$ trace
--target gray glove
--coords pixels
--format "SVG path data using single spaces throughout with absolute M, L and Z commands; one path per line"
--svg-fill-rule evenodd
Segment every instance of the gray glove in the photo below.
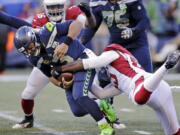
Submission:
M 121 38 L 126 39 L 130 39 L 133 35 L 133 29 L 126 27 L 121 28 L 123 29 L 121 33 Z

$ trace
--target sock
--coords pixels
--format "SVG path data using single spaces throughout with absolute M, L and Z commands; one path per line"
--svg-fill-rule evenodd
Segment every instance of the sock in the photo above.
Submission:
M 152 74 L 149 78 L 145 79 L 144 84 L 144 88 L 149 91 L 152 92 L 156 89 L 166 73 L 167 73 L 168 70 L 165 68 L 165 65 L 162 65 L 156 72 Z
M 22 108 L 26 116 L 28 116 L 32 115 L 34 104 L 34 100 L 30 100 L 22 99 L 21 102 Z
M 32 113 L 31 115 L 27 115 L 29 116 L 25 115 L 25 119 L 30 120 L 34 119 L 34 117 Z
M 104 117 L 103 113 L 98 106 L 94 100 L 89 98 L 88 96 L 83 96 L 85 97 L 81 97 L 77 99 L 77 101 L 80 105 L 82 107 L 91 115 L 96 122 L 100 120 Z
M 95 99 L 97 100 L 93 100 L 96 102 L 99 107 L 100 105 L 100 99 Z
M 103 117 L 101 120 L 97 121 L 98 125 L 102 124 L 103 123 L 107 123 L 106 119 Z

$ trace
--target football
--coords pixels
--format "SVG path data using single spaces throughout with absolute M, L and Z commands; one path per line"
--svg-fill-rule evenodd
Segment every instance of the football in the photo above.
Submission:
M 58 80 L 62 82 L 62 81 L 63 76 L 66 82 L 67 80 L 67 82 L 72 80 L 73 78 L 73 73 L 67 72 L 63 73 L 61 73 L 61 74 L 58 79 Z

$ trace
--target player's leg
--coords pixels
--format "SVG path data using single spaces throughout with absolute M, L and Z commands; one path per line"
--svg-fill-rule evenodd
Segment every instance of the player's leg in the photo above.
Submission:
M 168 84 L 166 82 L 162 81 L 157 88 L 156 91 L 153 92 L 148 102 L 147 103 L 148 106 L 152 108 L 155 112 L 164 130 L 165 134 L 166 135 L 180 135 L 180 125 L 179 125 L 176 113 L 175 107 L 173 101 L 172 93 L 170 88 Z
M 118 118 L 116 116 L 115 110 L 112 105 L 113 103 L 113 98 L 108 98 L 104 100 L 97 99 L 96 101 L 101 109 L 105 114 L 107 119 L 108 119 L 108 121 L 112 126 L 114 128 L 118 129 L 122 129 L 126 128 L 126 126 L 120 122 Z M 105 68 L 106 67 L 99 69 L 98 75 L 97 73 L 94 79 L 93 84 L 95 84 L 101 86 L 103 88 L 107 86 L 109 83 L 110 85 L 110 77 L 109 77 L 107 72 Z
M 67 89 L 69 90 L 65 90 L 67 101 L 74 116 L 77 117 L 81 117 L 87 114 L 89 113 L 85 110 L 84 109 L 84 108 L 79 105 L 74 98 L 72 94 L 72 89 Z
M 163 65 L 154 73 L 144 80 L 144 83 L 143 80 L 139 80 L 142 78 L 141 76 L 141 78 L 136 81 L 136 83 L 137 83 L 138 80 L 142 81 L 142 83 L 140 84 L 136 84 L 137 85 L 137 86 L 133 92 L 132 90 L 133 94 L 132 93 L 133 97 L 132 97 L 135 103 L 136 102 L 138 104 L 145 104 L 149 99 L 152 93 L 155 91 L 159 84 L 162 80 L 165 75 L 168 71 L 170 69 L 174 67 L 179 60 L 180 58 L 180 54 L 179 52 L 175 52 L 171 54 L 167 59 L 164 65 Z
M 33 127 L 33 119 L 34 121 L 33 115 L 34 99 L 39 92 L 49 83 L 49 79 L 37 68 L 33 68 L 33 69 L 27 81 L 26 86 L 23 92 L 22 91 L 22 96 L 21 103 L 22 109 L 25 115 L 24 121 L 23 119 L 20 123 L 19 123 L 13 126 L 13 128 L 28 128 Z
M 149 47 L 145 45 L 142 46 L 138 48 L 128 49 L 132 54 L 138 61 L 140 64 L 145 70 L 146 71 L 151 73 L 153 71 L 151 58 L 150 53 Z
M 73 87 L 73 96 L 77 103 L 88 112 L 96 122 L 97 122 L 100 129 L 101 130 L 101 134 L 99 135 L 106 135 L 104 134 L 111 135 L 112 135 L 114 131 L 113 131 L 112 127 L 108 124 L 103 113 L 98 106 L 96 102 L 92 99 L 88 97 L 88 90 L 90 90 L 92 82 L 93 82 L 95 72 L 91 70 L 87 70 L 85 73 L 85 71 L 81 72 L 77 72 L 75 75 L 75 77 Z

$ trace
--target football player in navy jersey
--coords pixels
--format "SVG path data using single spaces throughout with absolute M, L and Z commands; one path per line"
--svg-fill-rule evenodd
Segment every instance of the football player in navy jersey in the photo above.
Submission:
M 47 23 L 43 28 L 36 32 L 36 30 L 26 26 L 21 28 L 16 32 L 15 39 L 15 45 L 19 52 L 25 54 L 33 65 L 37 67 L 47 76 L 48 76 L 51 82 L 58 86 L 61 84 L 56 78 L 59 74 L 53 70 L 56 66 L 68 61 L 66 58 L 68 57 L 72 60 L 75 60 L 79 58 L 85 58 L 94 55 L 91 51 L 87 49 L 74 38 L 79 34 L 83 22 L 75 21 L 67 21 L 60 24 Z M 112 135 L 114 131 L 112 127 L 108 124 L 105 118 L 103 113 L 98 106 L 96 102 L 88 97 L 88 90 L 89 90 L 93 80 L 95 72 L 94 70 L 84 71 L 78 72 L 74 74 L 74 79 L 72 87 L 67 88 L 66 93 L 67 99 L 72 111 L 74 115 L 78 117 L 83 116 L 89 113 L 97 123 L 101 131 L 100 135 Z M 56 47 L 62 44 L 68 45 L 68 50 L 64 58 L 60 60 L 56 57 L 54 57 L 54 51 Z M 55 78 L 51 75 L 54 74 Z
M 109 44 L 114 43 L 120 44 L 133 54 L 139 62 L 147 72 L 152 72 L 152 66 L 149 49 L 147 40 L 146 31 L 149 28 L 150 24 L 149 20 L 147 16 L 146 11 L 141 1 L 139 0 L 90 0 L 90 5 L 95 16 L 96 20 L 96 27 L 85 30 L 81 37 L 81 40 L 83 44 L 87 43 L 93 36 L 99 27 L 102 21 L 106 23 L 109 30 L 110 35 Z

